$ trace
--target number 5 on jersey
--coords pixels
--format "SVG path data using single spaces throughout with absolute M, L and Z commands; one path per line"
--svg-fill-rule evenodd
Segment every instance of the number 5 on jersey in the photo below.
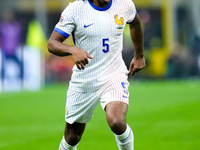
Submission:
M 101 50 L 105 53 L 109 52 L 109 43 L 108 45 L 109 41 L 109 38 L 104 38 L 103 41 L 103 50 Z

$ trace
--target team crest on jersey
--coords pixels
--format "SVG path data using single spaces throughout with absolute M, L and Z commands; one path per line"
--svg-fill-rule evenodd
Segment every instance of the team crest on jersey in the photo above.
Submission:
M 119 17 L 119 14 L 121 13 L 116 13 L 114 16 L 115 23 L 118 25 L 117 29 L 123 29 L 124 27 L 123 28 L 124 22 L 124 18 L 123 17 Z
M 65 17 L 61 16 L 59 21 L 62 25 L 64 19 L 64 18 Z

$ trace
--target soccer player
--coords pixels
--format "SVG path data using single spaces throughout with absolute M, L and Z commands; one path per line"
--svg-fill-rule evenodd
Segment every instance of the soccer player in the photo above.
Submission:
M 65 117 L 66 123 L 64 135 L 59 147 L 59 150 L 75 150 L 80 140 L 85 128 L 86 124 L 92 117 L 94 111 L 99 101 L 106 114 L 107 121 L 112 131 L 114 132 L 119 150 L 133 150 L 134 141 L 133 132 L 126 122 L 126 118 L 129 94 L 128 89 L 129 84 L 128 79 L 128 74 L 134 75 L 134 73 L 144 68 L 145 66 L 145 61 L 143 51 L 143 35 L 139 18 L 132 0 L 78 0 L 70 3 L 62 13 L 60 20 L 55 27 L 48 43 L 48 48 L 50 52 L 58 56 L 66 56 L 71 55 L 75 63 L 72 76 L 69 84 L 69 88 L 67 92 L 66 109 Z M 130 27 L 130 33 L 134 46 L 134 57 L 131 61 L 129 71 L 128 71 L 122 58 L 123 40 L 123 32 L 126 22 Z M 75 45 L 75 46 L 64 45 L 63 42 L 72 33 Z

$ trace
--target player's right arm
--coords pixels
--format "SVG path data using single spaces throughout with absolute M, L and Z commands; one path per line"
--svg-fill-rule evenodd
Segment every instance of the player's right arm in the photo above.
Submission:
M 84 69 L 86 64 L 88 64 L 88 58 L 91 59 L 93 59 L 87 52 L 75 46 L 71 46 L 63 44 L 63 43 L 66 38 L 67 37 L 62 36 L 62 35 L 55 31 L 54 30 L 49 40 L 48 41 L 48 48 L 49 52 L 55 55 L 60 56 L 67 56 L 72 55 L 72 57 L 76 65 L 79 70 Z

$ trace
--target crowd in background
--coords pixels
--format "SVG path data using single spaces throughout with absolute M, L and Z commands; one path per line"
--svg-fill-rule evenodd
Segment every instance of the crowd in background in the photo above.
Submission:
M 161 17 L 161 10 L 158 8 L 151 8 L 139 9 L 138 13 L 141 19 L 144 32 L 144 45 L 147 68 L 135 75 L 135 78 L 157 79 L 178 78 L 183 78 L 200 77 L 200 26 L 198 32 L 195 32 L 191 17 L 187 8 L 181 7 L 176 10 L 178 26 L 177 39 L 174 43 L 173 48 L 163 52 L 163 31 Z M 40 55 L 42 69 L 38 70 L 42 75 L 40 79 L 46 84 L 58 82 L 65 82 L 69 80 L 72 72 L 73 62 L 70 57 L 61 58 L 52 55 L 47 52 L 46 43 L 55 25 L 58 21 L 60 16 L 60 11 L 50 12 L 48 14 L 48 21 L 49 27 L 47 33 L 43 33 L 42 26 L 39 30 L 40 22 L 38 19 L 33 23 L 35 19 L 34 13 L 24 13 L 19 11 L 9 10 L 11 11 L 6 11 L 0 15 L 0 55 L 1 60 L 0 64 L 1 74 L 0 80 L 2 85 L 4 84 L 5 76 L 13 73 L 12 68 L 8 65 L 11 63 L 15 63 L 14 68 L 16 76 L 20 81 L 24 81 L 24 54 L 23 56 L 24 46 L 29 45 L 32 43 L 39 41 L 38 47 Z M 134 55 L 134 50 L 129 34 L 129 29 L 127 25 L 124 32 L 124 44 L 123 57 L 128 68 L 129 68 L 129 64 Z M 65 43 L 73 44 L 71 37 Z

